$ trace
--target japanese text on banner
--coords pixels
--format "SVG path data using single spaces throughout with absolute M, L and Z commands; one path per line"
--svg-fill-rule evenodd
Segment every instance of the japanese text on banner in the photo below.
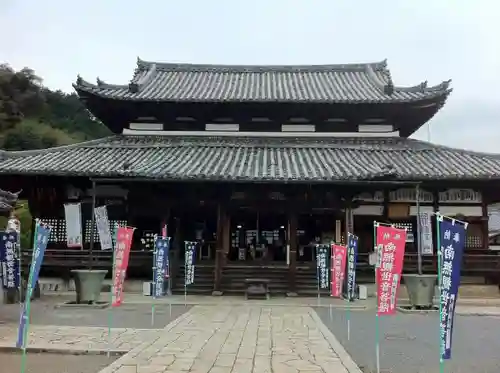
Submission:
M 117 231 L 117 239 L 114 257 L 113 285 L 112 306 L 115 307 L 120 306 L 123 300 L 123 287 L 127 271 L 134 228 L 124 227 L 119 227 Z
M 348 232 L 347 260 L 347 299 L 350 301 L 354 300 L 355 295 L 356 283 L 356 269 L 358 249 L 358 237 Z
M 16 346 L 20 348 L 24 346 L 25 330 L 27 322 L 29 316 L 28 312 L 30 307 L 31 298 L 37 282 L 50 234 L 51 229 L 49 226 L 42 224 L 37 224 L 33 251 L 26 293 L 26 300 L 20 317 L 20 321 Z
M 195 267 L 194 262 L 196 250 L 196 243 L 194 242 L 185 242 L 185 285 L 189 285 L 194 283 L 194 275 Z
M 332 270 L 331 279 L 331 295 L 335 297 L 340 297 L 342 290 L 342 285 L 344 280 L 346 264 L 347 248 L 343 246 L 332 244 L 331 251 L 331 266 Z
M 69 203 L 64 205 L 65 217 L 66 228 L 67 242 L 67 247 L 82 247 L 82 235 L 81 212 L 81 203 Z
M 169 250 L 169 245 L 170 237 L 162 237 L 156 239 L 155 244 L 155 252 L 154 259 L 155 257 L 154 270 L 154 297 L 162 297 L 164 294 L 164 285 L 167 271 Z
M 433 255 L 433 241 L 432 232 L 431 217 L 430 213 L 425 212 L 421 212 L 418 217 L 420 230 L 418 239 L 420 240 L 421 251 L 423 255 Z
M 0 232 L 0 267 L 2 272 L 1 274 L 3 287 L 6 289 L 15 289 L 19 287 L 20 273 L 18 253 L 18 233 L 14 231 L 9 232 Z
M 317 269 L 317 273 L 320 289 L 327 289 L 329 286 L 329 275 L 328 260 L 327 262 L 329 247 L 328 245 L 317 245 L 316 248 Z
M 106 206 L 100 206 L 95 208 L 94 212 L 96 225 L 99 236 L 100 245 L 102 250 L 111 250 L 113 247 L 113 243 L 112 236 L 109 223 L 108 215 Z
M 392 227 L 380 226 L 376 226 L 376 242 L 377 264 L 376 270 L 377 292 L 377 297 L 378 301 L 377 310 L 378 315 L 392 315 L 396 313 L 397 292 L 399 287 L 404 259 L 406 236 L 406 230 Z
M 451 355 L 452 343 L 453 325 L 454 315 L 460 281 L 461 264 L 465 242 L 465 226 L 458 222 L 443 219 L 440 223 L 439 219 L 437 224 L 440 224 L 440 244 L 441 266 L 440 270 L 441 274 L 441 284 L 440 293 L 441 311 L 440 330 L 442 354 L 442 359 L 450 359 Z

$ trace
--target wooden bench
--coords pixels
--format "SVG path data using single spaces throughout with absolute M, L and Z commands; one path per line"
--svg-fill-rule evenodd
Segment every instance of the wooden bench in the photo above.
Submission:
M 269 300 L 269 287 L 268 287 L 270 280 L 266 279 L 258 278 L 250 278 L 245 279 L 246 289 L 245 294 L 245 298 L 248 299 L 252 297 L 260 299 L 264 298 Z

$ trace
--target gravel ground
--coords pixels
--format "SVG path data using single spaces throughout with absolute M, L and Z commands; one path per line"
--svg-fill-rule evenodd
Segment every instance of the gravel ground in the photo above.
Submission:
M 27 353 L 27 366 L 26 373 L 97 373 L 104 368 L 113 362 L 118 357 L 111 357 L 109 358 L 104 355 L 66 355 L 43 353 Z M 21 354 L 17 353 L 6 353 L 0 352 L 1 372 L 20 372 L 21 366 Z
M 431 373 L 439 371 L 439 330 L 437 313 L 423 314 L 398 314 L 394 316 L 380 318 L 380 325 L 381 373 Z M 455 320 L 453 340 L 452 360 L 445 361 L 444 373 L 500 373 L 500 318 L 496 317 L 476 316 L 461 316 L 455 315 Z M 351 311 L 351 339 L 347 342 L 346 321 L 346 311 L 333 310 L 331 318 L 328 308 L 317 308 L 316 312 L 365 373 L 376 372 L 375 359 L 375 320 L 374 311 Z
M 56 305 L 64 302 L 65 300 L 58 297 L 48 298 L 32 302 L 31 307 L 31 323 L 35 325 L 82 326 L 108 327 L 109 309 L 73 308 L 55 308 Z M 169 323 L 184 313 L 189 310 L 190 306 L 178 305 L 172 305 L 170 314 L 169 306 L 164 304 L 155 306 L 155 319 L 154 325 L 151 325 L 151 305 L 147 304 L 125 304 L 112 310 L 112 327 L 119 328 L 156 329 L 163 328 Z M 9 323 L 18 323 L 19 317 L 19 305 L 0 305 L 0 322 Z

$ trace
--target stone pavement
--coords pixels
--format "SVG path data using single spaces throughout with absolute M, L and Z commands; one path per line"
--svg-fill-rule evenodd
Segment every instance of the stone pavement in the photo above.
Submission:
M 281 373 L 319 372 L 328 373 L 361 373 L 359 369 L 312 309 L 308 307 L 257 306 L 241 305 L 208 306 L 204 305 L 194 307 L 188 312 L 167 326 L 161 336 L 156 340 L 139 346 L 104 369 L 99 373 L 177 373 L 181 372 L 204 373 Z
M 108 329 L 101 327 L 80 327 L 31 325 L 29 329 L 28 347 L 34 349 L 66 352 L 71 351 L 77 352 L 79 351 L 100 352 L 109 350 L 115 352 L 120 352 L 125 353 L 148 341 L 153 341 L 159 338 L 163 331 L 162 329 L 143 329 L 113 328 L 111 334 L 111 345 L 108 344 Z M 9 324 L 7 325 L 0 325 L 0 349 L 5 349 L 14 348 L 17 340 L 18 324 Z

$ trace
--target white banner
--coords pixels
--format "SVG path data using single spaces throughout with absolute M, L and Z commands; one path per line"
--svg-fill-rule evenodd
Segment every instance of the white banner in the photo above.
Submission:
M 67 245 L 69 247 L 82 247 L 82 235 L 81 212 L 81 203 L 70 203 L 64 204 L 66 225 Z
M 421 251 L 422 255 L 433 255 L 433 239 L 432 235 L 431 214 L 428 212 L 420 212 L 418 219 L 418 223 L 420 226 L 420 236 L 419 238 Z
M 102 250 L 112 250 L 113 246 L 112 236 L 106 206 L 101 206 L 96 208 L 95 208 L 94 212 L 97 229 L 99 235 L 100 245 Z

